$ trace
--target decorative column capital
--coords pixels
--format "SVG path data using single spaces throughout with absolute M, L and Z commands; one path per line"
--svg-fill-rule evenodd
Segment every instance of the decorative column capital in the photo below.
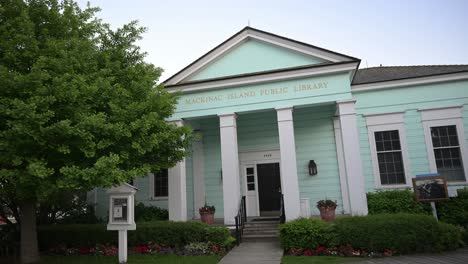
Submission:
M 293 121 L 293 114 L 292 116 L 293 110 L 294 109 L 291 105 L 290 107 L 279 107 L 274 109 L 277 111 L 277 120 L 278 122 L 289 121 Z
M 337 107 L 337 109 L 336 114 L 340 116 L 345 115 L 356 114 L 355 106 L 356 100 L 354 99 L 346 99 L 348 100 L 344 100 L 336 101 Z
M 237 115 L 236 113 L 228 113 L 224 114 L 220 114 L 218 115 L 220 122 L 220 128 L 227 127 L 236 127 L 236 123 Z

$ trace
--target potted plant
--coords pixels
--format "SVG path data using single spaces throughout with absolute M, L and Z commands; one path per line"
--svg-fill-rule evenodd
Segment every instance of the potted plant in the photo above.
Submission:
M 215 206 L 211 205 L 211 206 L 205 203 L 205 204 L 203 207 L 199 208 L 199 211 L 201 219 L 202 222 L 208 224 L 213 224 L 214 222 Z
M 317 202 L 317 207 L 320 211 L 320 215 L 322 220 L 329 222 L 330 222 L 334 221 L 335 217 L 335 210 L 337 206 L 337 205 L 336 201 L 325 199 L 326 200 L 321 200 Z

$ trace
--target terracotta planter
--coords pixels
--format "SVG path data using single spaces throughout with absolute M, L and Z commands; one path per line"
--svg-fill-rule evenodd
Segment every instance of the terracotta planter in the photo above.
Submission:
M 318 208 L 320 211 L 320 215 L 322 220 L 329 222 L 333 222 L 335 218 L 335 212 L 336 206 L 334 207 L 318 207 Z
M 214 222 L 214 212 L 200 212 L 201 220 L 204 223 L 209 224 L 213 224 Z

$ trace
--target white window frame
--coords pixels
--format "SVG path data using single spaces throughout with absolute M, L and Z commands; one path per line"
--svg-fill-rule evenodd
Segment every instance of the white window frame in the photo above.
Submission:
M 404 122 L 404 112 L 399 112 L 395 113 L 390 113 L 366 115 L 366 120 L 368 131 L 368 138 L 370 146 L 371 157 L 374 177 L 375 188 L 382 189 L 407 188 L 411 186 L 411 169 L 406 138 L 406 132 Z M 381 183 L 381 180 L 375 138 L 375 132 L 393 131 L 391 130 L 397 130 L 399 135 L 403 166 L 405 177 L 405 184 L 393 184 L 389 185 Z
M 425 109 L 420 109 L 421 116 L 424 132 L 426 147 L 429 163 L 431 173 L 438 173 L 435 157 L 430 128 L 432 127 L 449 126 L 455 125 L 457 133 L 464 172 L 465 177 L 465 181 L 448 182 L 448 185 L 458 185 L 462 184 L 466 185 L 468 181 L 468 154 L 467 150 L 462 116 L 463 106 L 452 106 L 448 107 Z
M 154 186 L 155 184 L 154 177 L 155 177 L 154 173 L 150 173 L 148 174 L 149 180 L 149 188 L 150 200 L 168 200 L 168 196 L 160 196 L 156 197 L 155 194 Z M 169 188 L 168 191 L 169 193 Z

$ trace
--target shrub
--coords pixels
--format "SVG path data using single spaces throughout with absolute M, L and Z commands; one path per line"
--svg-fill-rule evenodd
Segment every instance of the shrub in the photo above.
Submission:
M 381 214 L 361 217 L 347 217 L 339 218 L 335 221 L 334 232 L 336 232 L 336 242 L 340 245 L 350 245 L 355 248 L 363 249 L 369 251 L 376 251 L 381 252 L 388 249 L 402 254 L 409 253 L 439 251 L 453 249 L 457 247 L 460 240 L 460 233 L 455 226 L 438 222 L 431 216 L 412 214 Z
M 227 240 L 231 237 L 230 234 L 229 230 L 225 227 L 217 226 L 219 227 L 210 227 L 205 230 L 205 240 L 211 243 L 212 244 L 219 246 L 224 246 L 225 243 L 230 243 Z
M 228 229 L 224 227 L 212 227 L 202 223 L 196 222 L 182 222 L 160 221 L 149 222 L 139 223 L 136 230 L 128 232 L 128 242 L 129 246 L 134 246 L 145 245 L 149 242 L 178 248 L 182 248 L 191 243 L 206 242 L 220 246 L 231 238 Z M 117 245 L 117 231 L 106 231 L 106 225 L 98 224 L 82 225 L 60 225 L 38 226 L 38 237 L 40 248 L 44 250 L 60 246 L 73 247 L 92 247 L 98 244 L 106 244 Z
M 284 224 L 280 225 L 279 229 L 280 233 L 280 241 L 282 246 L 285 250 L 294 249 L 313 250 L 320 246 L 329 246 L 333 238 L 330 224 L 318 219 L 310 219 L 302 218 L 292 221 L 288 222 Z
M 369 214 L 394 213 L 426 214 L 431 214 L 432 210 L 429 204 L 425 203 L 421 203 L 416 201 L 413 192 L 409 190 L 388 190 L 386 191 L 381 191 L 373 193 L 367 193 L 367 200 L 368 204 Z
M 153 206 L 146 206 L 142 203 L 138 203 L 135 207 L 135 221 L 137 222 L 154 221 L 164 220 L 168 220 L 168 210 Z
M 129 244 L 135 245 L 150 241 L 158 244 L 171 245 L 169 246 L 181 247 L 194 242 L 201 242 L 205 241 L 205 236 L 207 225 L 199 222 L 182 222 L 160 221 L 156 221 L 154 222 L 149 222 L 139 223 L 136 230 L 129 232 L 128 238 Z
M 110 244 L 117 245 L 118 237 L 116 231 L 107 231 L 106 225 L 100 224 L 61 224 L 57 225 L 40 226 L 37 228 L 39 247 L 43 250 L 53 248 L 60 246 L 75 247 L 75 248 L 82 247 L 93 247 L 98 244 Z
M 436 202 L 439 220 L 452 224 L 468 228 L 468 188 L 458 189 L 458 196 L 450 198 L 448 201 Z

